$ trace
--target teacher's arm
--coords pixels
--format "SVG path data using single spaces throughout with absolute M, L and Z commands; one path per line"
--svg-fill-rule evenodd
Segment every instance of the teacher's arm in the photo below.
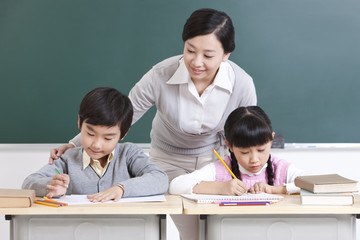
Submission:
M 134 87 L 130 90 L 129 97 L 132 103 L 134 112 L 132 124 L 133 124 L 138 120 L 155 104 L 155 100 L 156 90 L 159 91 L 154 85 L 153 76 L 153 71 L 152 69 L 144 75 L 140 81 L 136 83 Z

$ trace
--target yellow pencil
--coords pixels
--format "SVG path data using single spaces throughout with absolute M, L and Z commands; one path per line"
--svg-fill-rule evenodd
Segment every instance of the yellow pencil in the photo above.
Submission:
M 54 203 L 46 202 L 39 200 L 34 201 L 35 203 L 43 205 L 55 207 L 59 207 L 61 205 Z
M 237 178 L 231 170 L 220 156 L 216 151 L 214 148 L 213 151 L 223 164 L 230 173 L 234 179 L 238 179 Z

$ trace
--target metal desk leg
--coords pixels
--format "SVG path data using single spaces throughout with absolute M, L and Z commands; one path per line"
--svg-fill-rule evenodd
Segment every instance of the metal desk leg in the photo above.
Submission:
M 200 215 L 199 218 L 199 240 L 206 240 L 206 225 L 207 215 Z
M 167 219 L 165 214 L 161 214 L 163 215 L 159 215 L 159 217 L 160 225 L 159 223 L 160 229 L 159 228 L 160 236 L 160 240 L 166 240 L 166 234 L 167 230 L 166 228 L 167 224 L 166 223 Z
M 14 229 L 13 224 L 13 216 L 11 215 L 5 215 L 5 220 L 11 221 L 10 222 L 10 240 L 13 240 L 14 238 L 14 233 L 13 229 L 14 231 L 13 227 Z

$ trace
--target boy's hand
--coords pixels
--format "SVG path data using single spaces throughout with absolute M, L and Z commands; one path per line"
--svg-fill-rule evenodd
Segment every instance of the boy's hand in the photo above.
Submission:
M 124 193 L 122 188 L 116 185 L 106 190 L 95 194 L 89 195 L 87 196 L 90 201 L 93 202 L 103 202 L 111 200 L 116 201 L 120 200 Z
M 224 187 L 222 190 L 222 194 L 225 195 L 237 195 L 239 196 L 247 192 L 247 188 L 245 183 L 238 179 L 233 179 L 231 180 L 226 182 L 222 182 L 224 183 Z
M 54 175 L 52 180 L 51 180 L 50 184 L 46 186 L 46 189 L 50 191 L 46 196 L 46 197 L 51 198 L 55 196 L 65 195 L 63 194 L 65 194 L 69 184 L 70 180 L 70 179 L 69 175 L 65 174 L 58 174 Z
M 261 182 L 257 182 L 259 183 L 255 183 L 249 190 L 250 193 L 254 194 L 258 194 L 263 192 L 271 194 L 272 192 L 273 194 L 272 187 L 273 186 L 266 184 L 268 183 Z
M 72 144 L 67 144 L 63 145 L 59 147 L 52 149 L 51 148 L 49 160 L 49 165 L 52 165 L 54 160 L 58 159 L 67 149 L 72 148 L 75 146 Z

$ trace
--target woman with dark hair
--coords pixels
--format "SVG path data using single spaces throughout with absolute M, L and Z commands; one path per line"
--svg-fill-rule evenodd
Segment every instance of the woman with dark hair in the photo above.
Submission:
M 129 94 L 134 109 L 133 124 L 148 110 L 155 104 L 157 111 L 152 123 L 150 159 L 169 175 L 169 181 L 178 176 L 192 172 L 216 160 L 216 156 L 212 153 L 212 149 L 216 149 L 223 155 L 225 149 L 223 128 L 227 116 L 235 109 L 241 106 L 256 105 L 257 101 L 255 88 L 252 78 L 240 67 L 228 59 L 231 53 L 235 49 L 234 28 L 231 19 L 226 13 L 211 9 L 199 9 L 191 14 L 184 26 L 182 37 L 184 42 L 184 54 L 166 59 L 152 67 L 133 88 Z M 77 136 L 68 144 L 52 150 L 50 160 L 57 159 L 68 148 L 74 145 L 79 146 L 79 137 Z M 191 232 L 187 231 L 190 235 L 181 234 L 183 239 L 192 240 Z M 192 227 L 197 225 L 193 222 L 187 221 Z

